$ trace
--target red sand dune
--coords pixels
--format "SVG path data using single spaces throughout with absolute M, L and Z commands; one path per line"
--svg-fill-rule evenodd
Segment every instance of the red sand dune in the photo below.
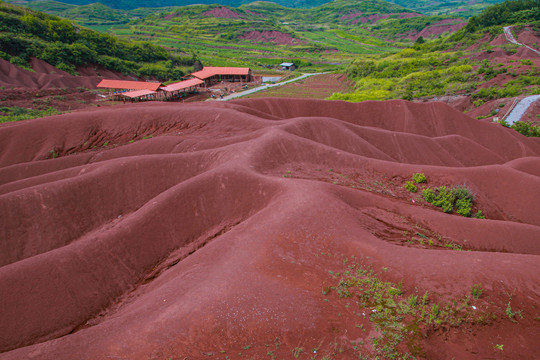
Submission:
M 30 64 L 35 72 L 22 69 L 0 58 L 0 86 L 7 88 L 11 87 L 16 88 L 44 89 L 57 88 L 75 88 L 82 87 L 94 90 L 103 77 L 115 79 L 131 79 L 130 77 L 116 73 L 98 66 L 90 66 L 78 68 L 77 70 L 81 76 L 74 76 L 66 72 L 62 71 L 43 61 L 32 57 Z
M 537 321 L 540 296 L 540 220 L 538 204 L 540 197 L 540 139 L 527 138 L 502 126 L 477 121 L 441 103 L 417 104 L 402 101 L 351 103 L 311 100 L 259 99 L 228 102 L 182 104 L 142 103 L 0 125 L 0 289 L 0 359 L 169 359 L 244 358 L 265 359 L 270 351 L 279 359 L 292 358 L 295 349 L 303 348 L 300 358 L 336 353 L 335 359 L 358 358 L 351 342 L 363 341 L 362 352 L 373 359 L 371 339 L 378 334 L 371 322 L 356 315 L 355 298 L 343 299 L 332 293 L 326 297 L 321 290 L 336 283 L 328 272 L 343 269 L 343 258 L 353 256 L 374 267 L 386 280 L 402 281 L 405 294 L 430 292 L 430 305 L 470 294 L 471 285 L 481 283 L 485 293 L 471 303 L 496 315 L 496 319 L 429 331 L 418 341 L 424 352 L 416 357 L 432 359 L 533 358 L 537 354 L 540 331 Z M 466 185 L 475 193 L 478 205 L 489 218 L 482 220 L 444 214 L 403 189 L 404 182 L 415 172 L 425 172 L 431 185 Z M 407 244 L 406 232 L 431 233 L 465 247 L 469 252 Z M 504 314 L 510 296 L 513 310 L 521 310 L 524 318 L 512 321 Z M 495 347 L 504 344 L 504 353 Z

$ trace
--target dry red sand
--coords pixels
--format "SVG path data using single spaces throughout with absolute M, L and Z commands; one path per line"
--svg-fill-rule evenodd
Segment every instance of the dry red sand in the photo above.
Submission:
M 378 334 L 369 321 L 357 318 L 354 300 L 324 295 L 320 290 L 334 283 L 328 272 L 342 269 L 344 257 L 353 256 L 381 271 L 383 278 L 402 283 L 405 293 L 429 291 L 431 301 L 449 301 L 470 293 L 471 284 L 481 283 L 485 293 L 473 303 L 498 315 L 486 325 L 470 324 L 430 331 L 420 341 L 427 359 L 535 358 L 539 346 L 538 303 L 540 296 L 540 218 L 537 213 L 540 190 L 540 139 L 527 138 L 501 125 L 478 122 L 442 103 L 416 104 L 401 101 L 350 103 L 313 100 L 254 99 L 237 101 L 187 104 L 142 103 L 0 125 L 0 294 L 0 359 L 182 359 L 269 358 L 268 351 L 279 359 L 291 358 L 293 349 L 304 348 L 301 359 L 335 353 L 331 358 L 346 359 L 356 356 L 350 341 L 364 341 L 363 352 L 373 358 L 370 339 Z M 467 185 L 488 217 L 487 221 L 444 214 L 402 188 L 414 172 L 424 172 L 432 185 Z M 405 232 L 417 229 L 462 244 L 470 252 L 408 245 Z M 524 318 L 511 321 L 504 313 L 511 294 L 512 309 L 521 310 Z M 504 343 L 504 352 L 494 347 Z

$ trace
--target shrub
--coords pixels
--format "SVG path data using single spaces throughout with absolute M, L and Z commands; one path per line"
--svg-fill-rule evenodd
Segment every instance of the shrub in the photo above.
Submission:
M 427 188 L 422 191 L 423 198 L 428 202 L 442 209 L 446 213 L 451 213 L 455 210 L 460 215 L 467 217 L 472 216 L 472 209 L 474 198 L 474 196 L 470 190 L 463 186 L 455 188 L 449 188 L 445 186 L 441 186 L 436 189 Z M 482 212 L 478 211 L 474 216 L 478 218 L 484 218 Z
M 461 187 L 453 188 L 452 191 L 453 193 L 457 200 L 458 199 L 467 199 L 474 200 L 474 197 L 470 190 L 463 186 L 459 186 Z
M 453 204 L 450 202 L 444 202 L 441 207 L 444 212 L 447 213 L 452 213 L 453 209 Z
M 405 187 L 407 190 L 414 193 L 417 192 L 417 188 L 411 181 L 407 181 Z
M 445 212 L 451 212 L 455 201 L 455 196 L 452 190 L 448 188 L 445 186 L 440 186 L 438 189 L 438 193 L 435 197 L 433 204 L 438 207 L 442 207 Z M 447 210 L 450 209 L 449 211 Z
M 467 198 L 461 198 L 456 201 L 456 212 L 461 215 L 467 217 L 471 217 L 472 205 L 471 199 Z
M 480 219 L 485 219 L 485 216 L 483 214 L 481 210 L 480 210 L 475 214 L 475 218 Z
M 433 203 L 433 202 L 435 198 L 435 194 L 433 190 L 429 188 L 422 190 L 422 195 L 425 201 L 426 201 L 429 203 Z
M 422 173 L 417 173 L 413 175 L 413 179 L 416 184 L 425 183 L 427 180 L 424 174 Z
M 540 137 L 540 126 L 535 126 L 535 125 L 528 122 L 517 121 L 510 127 L 523 135 L 530 137 Z

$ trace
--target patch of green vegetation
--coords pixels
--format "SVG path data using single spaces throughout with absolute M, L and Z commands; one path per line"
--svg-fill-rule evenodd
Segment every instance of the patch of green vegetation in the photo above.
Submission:
M 63 70 L 75 75 L 77 65 L 96 64 L 101 65 L 106 68 L 127 74 L 133 74 L 141 76 L 153 76 L 160 79 L 173 78 L 179 79 L 185 73 L 177 66 L 184 65 L 194 65 L 197 59 L 193 56 L 184 57 L 172 56 L 163 48 L 147 42 L 122 41 L 110 35 L 97 32 L 80 26 L 65 19 L 5 3 L 0 3 L 0 54 L 9 61 L 24 66 L 32 56 L 41 59 Z
M 517 131 L 523 135 L 530 137 L 540 137 L 540 125 L 534 125 L 533 123 L 521 121 L 517 121 L 510 127 L 513 129 Z
M 474 46 L 478 47 L 477 51 L 493 52 L 493 48 L 488 41 L 479 41 L 487 36 L 491 39 L 503 33 L 502 25 L 540 24 L 540 5 L 534 0 L 509 1 L 486 8 L 480 15 L 473 17 L 466 27 L 452 34 L 428 41 L 419 38 L 414 45 L 395 54 L 369 58 L 365 57 L 356 59 L 345 69 L 349 79 L 356 81 L 355 92 L 346 94 L 336 93 L 329 99 L 352 101 L 431 98 L 439 96 L 462 95 L 472 95 L 476 105 L 488 100 L 540 93 L 540 71 L 529 59 L 525 59 L 525 64 L 531 68 L 523 70 L 503 66 L 488 60 L 478 60 L 469 56 L 470 52 L 469 47 Z M 508 77 L 501 86 L 479 86 L 495 77 Z M 511 44 L 497 46 L 509 55 L 516 52 L 518 46 Z M 405 26 L 415 26 L 412 19 Z M 385 26 L 382 21 L 376 26 Z M 419 29 L 423 24 L 418 24 Z
M 379 335 L 371 338 L 374 354 L 377 358 L 394 359 L 412 359 L 416 357 L 426 357 L 421 345 L 425 332 L 435 330 L 439 328 L 456 327 L 464 323 L 480 323 L 490 318 L 491 314 L 479 312 L 471 312 L 470 300 L 469 296 L 463 296 L 447 303 L 435 302 L 435 297 L 426 291 L 422 294 L 417 291 L 405 291 L 402 284 L 383 280 L 381 275 L 368 266 L 364 266 L 356 262 L 345 260 L 347 267 L 345 273 L 329 272 L 338 281 L 337 285 L 330 288 L 341 298 L 354 298 L 359 304 L 359 308 L 375 327 Z
M 427 180 L 426 176 L 422 173 L 416 173 L 413 175 L 413 179 L 416 184 L 425 183 L 427 182 Z
M 532 137 L 540 137 L 540 125 L 535 125 L 535 123 L 528 122 L 524 121 L 518 121 L 514 123 L 510 126 L 507 121 L 503 119 L 504 120 L 499 120 L 498 123 L 506 127 L 508 127 L 513 129 L 525 136 Z
M 422 191 L 422 196 L 425 201 L 439 207 L 446 213 L 451 213 L 455 211 L 458 214 L 467 217 L 471 217 L 474 200 L 474 196 L 470 190 L 464 186 L 452 188 L 444 186 L 439 186 L 437 189 L 427 188 Z M 482 213 L 480 211 L 474 216 L 478 218 L 484 218 Z
M 466 31 L 471 32 L 477 31 L 479 29 L 492 26 L 512 25 L 518 23 L 531 23 L 538 22 L 540 18 L 540 3 L 536 0 L 510 0 L 489 7 L 482 11 L 482 13 L 477 16 L 472 17 L 469 21 L 466 27 Z
M 407 0 L 389 0 L 389 2 L 401 5 L 413 10 L 426 14 L 436 15 L 447 14 L 459 15 L 461 17 L 469 17 L 480 12 L 483 9 L 492 4 L 501 2 L 505 0 L 479 0 L 475 1 L 465 0 L 447 0 L 439 1 L 417 0 L 413 1 Z M 460 11 L 456 13 L 456 9 L 460 9 Z
M 31 119 L 38 118 L 60 114 L 61 112 L 51 107 L 44 110 L 40 110 L 32 109 L 17 107 L 0 107 L 0 123 L 10 122 Z
M 50 0 L 41 2 L 41 10 L 49 6 L 51 12 L 101 31 L 107 31 L 126 40 L 149 42 L 169 48 L 172 54 L 181 58 L 190 58 L 192 54 L 207 65 L 220 66 L 249 66 L 255 69 L 265 69 L 285 61 L 299 62 L 302 71 L 332 71 L 339 70 L 356 55 L 393 54 L 401 48 L 411 45 L 412 41 L 405 35 L 412 30 L 420 31 L 427 26 L 451 17 L 432 16 L 410 17 L 402 15 L 412 11 L 404 7 L 379 0 L 358 1 L 348 0 L 302 2 L 308 9 L 287 8 L 270 2 L 256 2 L 233 8 L 233 4 L 211 5 L 192 5 L 174 8 L 122 10 L 112 9 L 99 3 L 75 7 L 71 6 L 53 6 Z M 271 39 L 279 32 L 294 39 L 291 44 L 279 45 L 272 42 L 246 40 L 242 38 L 246 33 L 272 31 Z M 208 13 L 217 7 L 227 9 L 233 16 L 229 18 L 217 18 Z M 381 99 L 389 97 L 385 92 L 370 96 L 366 93 L 356 99 Z M 365 16 L 384 15 L 384 19 L 364 21 Z M 25 2 L 26 6 L 39 6 L 34 2 Z M 288 2 L 286 6 L 295 6 Z
M 475 299 L 479 299 L 483 291 L 481 284 L 474 284 L 471 288 L 471 296 Z
M 407 181 L 405 186 L 405 190 L 406 189 L 411 192 L 413 193 L 417 192 L 417 188 L 411 181 Z
M 507 316 L 511 319 L 513 319 L 517 316 L 519 316 L 522 320 L 523 318 L 522 312 L 521 310 L 517 311 L 513 311 L 511 305 L 511 297 L 507 305 L 506 312 Z

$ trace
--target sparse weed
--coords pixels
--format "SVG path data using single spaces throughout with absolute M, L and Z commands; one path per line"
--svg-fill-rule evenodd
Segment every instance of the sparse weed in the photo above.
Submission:
M 297 347 L 292 350 L 291 351 L 295 359 L 298 359 L 300 355 L 300 354 L 304 352 L 304 349 L 300 347 Z
M 482 294 L 483 290 L 481 284 L 473 284 L 471 288 L 471 294 L 474 299 L 479 299 Z

